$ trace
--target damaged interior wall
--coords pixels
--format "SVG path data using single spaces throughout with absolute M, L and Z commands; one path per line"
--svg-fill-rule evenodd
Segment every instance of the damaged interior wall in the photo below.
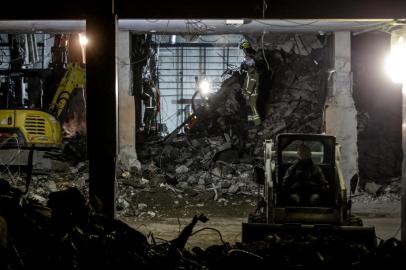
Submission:
M 402 116 L 401 105 L 402 99 L 401 86 L 397 84 L 393 84 L 384 72 L 384 59 L 390 49 L 390 35 L 383 32 L 371 32 L 352 37 L 352 63 L 354 75 L 354 97 L 358 113 L 358 142 L 360 182 L 360 186 L 363 190 L 367 183 L 373 182 L 377 184 L 385 186 L 393 182 L 400 183 L 402 152 L 402 139 L 401 134 Z
M 283 132 L 312 133 L 318 133 L 322 132 L 322 114 L 325 101 L 326 93 L 325 75 L 324 71 L 327 64 L 327 37 L 313 34 L 266 34 L 263 38 L 264 51 L 262 51 L 262 36 L 252 37 L 247 37 L 251 42 L 258 47 L 257 57 L 262 57 L 266 55 L 271 73 L 266 74 L 267 64 L 262 59 L 262 72 L 266 77 L 261 79 L 260 74 L 260 82 L 264 85 L 259 89 L 258 110 L 263 120 L 263 133 L 266 139 L 272 138 L 277 134 Z M 268 75 L 271 75 L 271 80 L 267 81 Z

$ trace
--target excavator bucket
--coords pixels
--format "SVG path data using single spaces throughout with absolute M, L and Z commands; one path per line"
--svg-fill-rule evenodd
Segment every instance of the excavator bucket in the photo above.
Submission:
M 370 249 L 375 248 L 377 244 L 375 231 L 375 227 L 349 226 L 324 225 L 313 224 L 315 225 L 293 224 L 277 224 L 255 223 L 242 223 L 242 242 L 251 242 L 263 240 L 270 235 L 275 234 L 282 238 L 291 237 L 298 239 L 310 235 L 314 237 L 336 237 L 341 239 L 350 244 L 360 244 Z

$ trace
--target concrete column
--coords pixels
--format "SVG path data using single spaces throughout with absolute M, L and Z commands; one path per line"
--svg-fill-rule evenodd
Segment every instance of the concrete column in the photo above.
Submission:
M 130 167 L 134 165 L 135 160 L 137 159 L 135 143 L 136 143 L 136 115 L 134 98 L 131 93 L 131 86 L 130 43 L 130 31 L 119 31 L 118 36 L 118 42 L 117 46 L 118 50 L 118 88 L 119 132 L 119 159 L 125 164 L 129 165 Z
M 326 119 L 326 132 L 327 134 L 336 136 L 337 141 L 341 146 L 341 167 L 348 191 L 350 186 L 349 182 L 352 176 L 358 172 L 357 130 L 357 114 L 352 93 L 351 53 L 351 32 L 336 32 L 334 35 L 334 72 L 331 78 L 332 82 L 332 90 L 327 100 Z

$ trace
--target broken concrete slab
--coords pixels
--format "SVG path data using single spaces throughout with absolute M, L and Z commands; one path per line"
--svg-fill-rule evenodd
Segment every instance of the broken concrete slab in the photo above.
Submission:
M 232 185 L 228 188 L 227 192 L 233 194 L 237 193 L 239 191 L 240 187 L 238 184 L 234 184 Z
M 365 187 L 365 191 L 369 193 L 370 194 L 377 195 L 379 191 L 382 187 L 382 185 L 377 184 L 373 182 L 368 182 L 370 183 L 366 183 Z
M 189 172 L 189 168 L 185 165 L 183 165 L 176 167 L 176 170 L 175 170 L 177 174 L 184 174 L 188 172 Z

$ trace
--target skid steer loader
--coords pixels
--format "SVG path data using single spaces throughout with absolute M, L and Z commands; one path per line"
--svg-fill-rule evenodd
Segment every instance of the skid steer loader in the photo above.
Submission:
M 373 247 L 377 245 L 374 227 L 363 227 L 361 219 L 354 219 L 350 212 L 351 201 L 347 201 L 347 192 L 344 179 L 340 167 L 340 152 L 334 136 L 311 134 L 279 134 L 274 144 L 271 139 L 264 142 L 264 150 L 265 180 L 264 187 L 264 206 L 262 212 L 264 222 L 253 222 L 243 223 L 242 242 L 249 242 L 263 239 L 270 234 L 287 235 L 298 237 L 308 234 L 315 236 L 338 236 L 351 243 L 362 244 L 369 247 Z M 323 195 L 325 199 L 318 206 L 302 205 L 291 205 L 286 199 L 281 186 L 282 180 L 288 169 L 297 159 L 296 149 L 303 144 L 310 148 L 314 164 L 319 166 L 329 184 L 329 189 Z

